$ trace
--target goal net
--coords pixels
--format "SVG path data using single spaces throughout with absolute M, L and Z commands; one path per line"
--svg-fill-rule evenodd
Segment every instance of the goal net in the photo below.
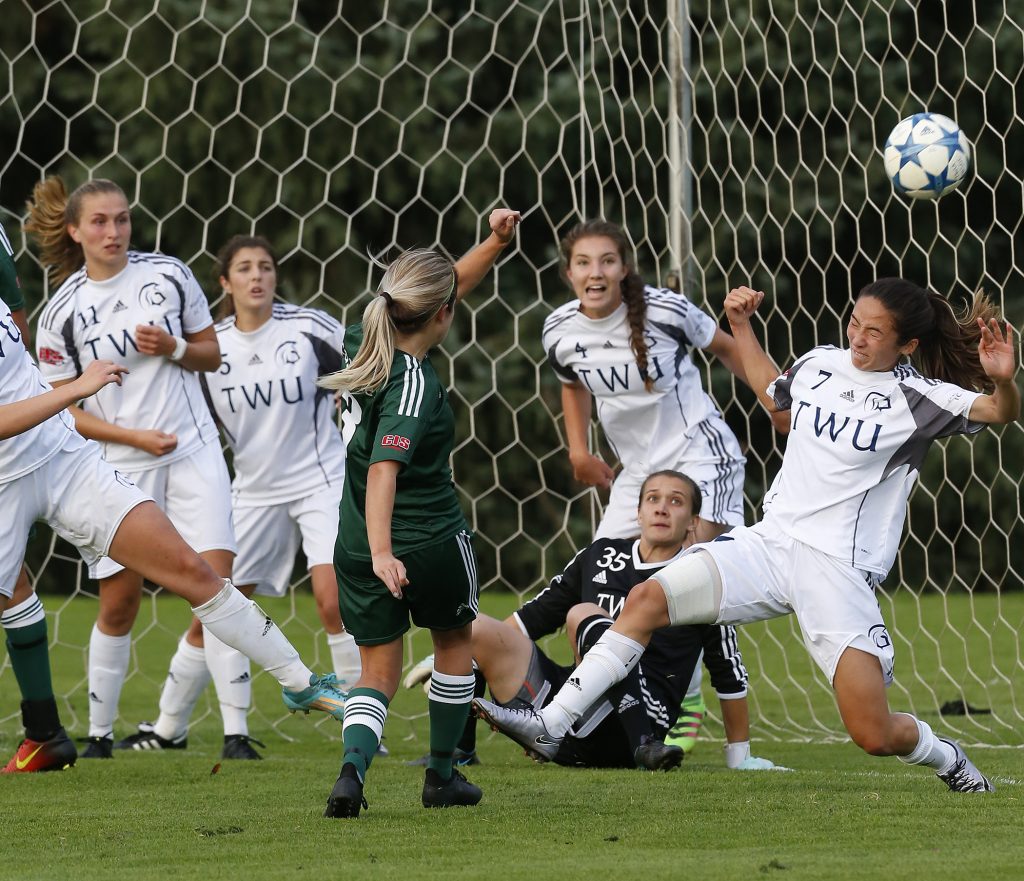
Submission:
M 280 295 L 356 321 L 377 276 L 370 258 L 403 246 L 440 246 L 457 255 L 479 239 L 488 209 L 507 203 L 525 214 L 516 245 L 469 300 L 436 362 L 451 385 L 458 439 L 453 462 L 457 486 L 474 530 L 482 585 L 524 600 L 546 583 L 591 536 L 602 498 L 574 481 L 566 456 L 557 379 L 544 362 L 539 331 L 550 310 L 572 296 L 558 273 L 557 240 L 578 219 L 602 215 L 627 227 L 647 282 L 676 286 L 717 317 L 728 287 L 743 282 L 768 291 L 763 328 L 770 354 L 782 365 L 817 343 L 842 343 L 853 292 L 874 277 L 903 274 L 959 299 L 983 286 L 1017 323 L 1024 315 L 1019 237 L 1024 171 L 1019 71 L 1024 67 L 1024 33 L 1004 5 L 969 0 L 952 8 L 936 0 L 688 2 L 604 0 L 406 0 L 400 3 L 151 0 L 10 0 L 3 4 L 0 199 L 33 316 L 51 293 L 19 227 L 25 197 L 44 174 L 61 173 L 72 186 L 97 175 L 119 181 L 133 206 L 134 246 L 161 250 L 188 261 L 215 301 L 211 255 L 234 232 L 263 233 L 280 252 Z M 1019 745 L 1024 742 L 1022 433 L 1020 423 L 936 445 L 913 496 L 899 562 L 878 595 L 898 654 L 893 701 L 974 742 Z M 755 738 L 826 739 L 843 735 L 826 682 L 812 669 L 793 619 L 742 628 Z M 881 145 L 897 120 L 924 108 L 955 117 L 974 144 L 975 168 L 960 190 L 933 204 L 895 196 L 882 168 Z M 74 550 L 40 527 L 29 549 L 30 573 L 50 612 L 56 663 L 75 666 L 61 711 L 80 734 L 87 709 L 83 660 L 96 597 Z M 747 452 L 747 518 L 754 521 L 782 450 L 752 394 L 710 361 L 705 383 Z M 153 699 L 183 617 L 152 596 L 134 633 L 135 659 L 126 689 L 144 688 Z M 308 640 L 322 668 L 328 658 L 300 567 L 292 595 L 276 611 L 284 631 Z M 2 728 L 17 729 L 14 680 L 6 660 L 0 670 Z M 259 699 L 254 726 L 279 726 L 281 705 Z M 410 635 L 406 663 L 421 653 L 426 640 Z

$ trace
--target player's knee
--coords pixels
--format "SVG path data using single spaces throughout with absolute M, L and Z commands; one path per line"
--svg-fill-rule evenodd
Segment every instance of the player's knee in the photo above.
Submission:
M 648 580 L 632 588 L 627 596 L 622 612 L 618 619 L 618 623 L 629 630 L 652 630 L 668 624 L 668 609 L 664 589 L 657 581 Z
M 881 757 L 890 756 L 894 754 L 893 744 L 887 730 L 880 726 L 863 726 L 849 732 L 856 745 L 869 755 Z

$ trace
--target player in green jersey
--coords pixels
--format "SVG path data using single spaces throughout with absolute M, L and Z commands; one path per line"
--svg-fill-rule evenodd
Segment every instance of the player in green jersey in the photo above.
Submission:
M 457 302 L 476 286 L 513 238 L 520 213 L 504 208 L 490 212 L 490 236 L 454 264 L 445 256 L 430 250 L 407 250 L 387 267 L 376 296 L 364 311 L 362 323 L 348 327 L 345 339 L 346 368 L 321 379 L 322 386 L 344 392 L 346 407 L 343 432 L 347 447 L 347 465 L 335 559 L 342 616 L 360 648 L 363 674 L 347 698 L 344 725 L 344 756 L 340 775 L 328 800 L 325 817 L 356 817 L 363 805 L 363 781 L 382 734 L 390 700 L 398 687 L 403 661 L 403 636 L 412 622 L 431 631 L 435 654 L 429 706 L 431 754 L 422 794 L 423 807 L 475 805 L 483 794 L 452 767 L 452 753 L 464 727 L 473 693 L 471 624 L 477 613 L 478 584 L 469 530 L 455 494 L 449 461 L 454 441 L 454 420 L 445 388 L 436 374 L 427 353 L 448 335 Z

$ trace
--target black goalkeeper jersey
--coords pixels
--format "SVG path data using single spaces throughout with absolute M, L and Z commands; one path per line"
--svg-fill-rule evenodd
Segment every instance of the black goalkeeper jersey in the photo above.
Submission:
M 561 574 L 552 579 L 547 587 L 517 611 L 516 615 L 530 639 L 536 640 L 563 627 L 569 610 L 575 605 L 585 602 L 598 604 L 614 619 L 619 616 L 630 588 L 648 579 L 682 554 L 662 563 L 646 563 L 639 557 L 639 539 L 600 539 L 578 553 Z M 714 625 L 683 625 L 656 630 L 640 662 L 647 689 L 644 699 L 653 725 L 666 731 L 674 724 L 701 650 L 713 684 L 719 695 L 743 694 L 746 690 L 746 677 L 733 628 Z

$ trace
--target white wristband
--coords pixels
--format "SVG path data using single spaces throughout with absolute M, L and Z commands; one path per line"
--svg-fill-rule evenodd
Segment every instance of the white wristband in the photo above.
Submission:
M 181 361 L 185 354 L 187 349 L 188 343 L 184 338 L 178 337 L 173 337 L 175 344 L 174 351 L 168 356 L 171 360 L 176 362 Z

